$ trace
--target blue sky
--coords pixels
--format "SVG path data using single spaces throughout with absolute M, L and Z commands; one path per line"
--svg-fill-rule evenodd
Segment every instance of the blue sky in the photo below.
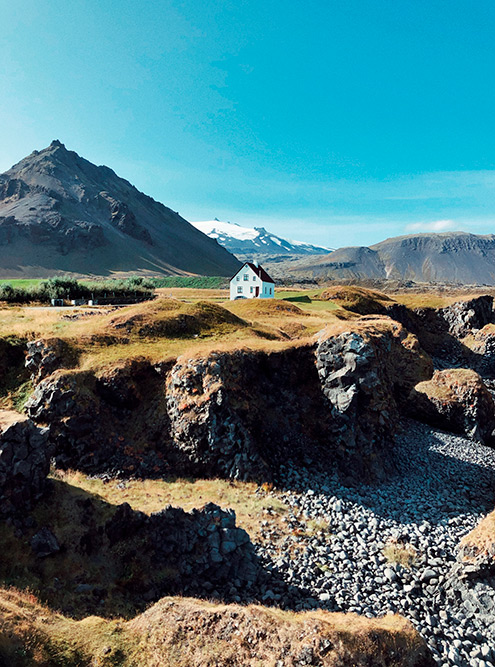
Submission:
M 109 166 L 143 190 L 191 220 L 221 219 L 265 227 L 280 235 L 332 246 L 371 244 L 389 236 L 417 231 L 460 229 L 480 233 L 495 233 L 495 85 L 495 5 L 492 1 L 424 0 L 316 0 L 304 3 L 299 0 L 195 0 L 140 2 L 125 0 L 0 0 L 0 171 L 56 138 L 91 161 Z

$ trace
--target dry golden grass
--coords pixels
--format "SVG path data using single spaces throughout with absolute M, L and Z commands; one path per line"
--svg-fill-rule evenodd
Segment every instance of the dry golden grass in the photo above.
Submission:
M 485 555 L 491 553 L 494 560 L 493 552 L 495 548 L 495 510 L 488 515 L 467 535 L 461 540 L 460 547 L 472 552 L 473 555 Z
M 413 566 L 417 558 L 417 551 L 412 544 L 401 544 L 395 540 L 390 540 L 383 549 L 383 554 L 389 563 L 398 564 L 402 565 L 404 567 L 409 568 Z
M 398 302 L 412 309 L 419 308 L 432 308 L 434 309 L 447 307 L 458 301 L 466 301 L 483 295 L 494 294 L 494 290 L 489 288 L 485 288 L 479 291 L 466 290 L 460 289 L 447 292 L 425 291 L 418 290 L 417 292 L 397 293 L 393 293 L 393 299 Z
M 282 661 L 286 664 L 294 664 L 304 652 L 310 652 L 322 667 L 350 667 L 357 664 L 379 665 L 386 664 L 392 667 L 412 667 L 419 664 L 427 665 L 425 645 L 410 623 L 400 616 L 389 615 L 379 619 L 368 619 L 352 614 L 340 614 L 321 611 L 294 613 L 252 605 L 248 606 L 215 604 L 188 598 L 165 598 L 131 621 L 107 620 L 93 616 L 80 621 L 74 621 L 52 611 L 38 602 L 34 596 L 11 589 L 0 589 L 0 655 L 9 667 L 46 666 L 140 667 L 274 667 Z
M 362 315 L 379 313 L 382 312 L 385 306 L 393 304 L 394 300 L 384 293 L 356 286 L 337 285 L 323 290 L 319 298 L 324 301 L 330 301 L 342 308 L 358 313 Z
M 149 514 L 162 509 L 169 504 L 182 508 L 186 511 L 201 507 L 209 502 L 213 502 L 224 508 L 232 508 L 236 511 L 237 524 L 245 529 L 253 539 L 257 539 L 261 532 L 261 522 L 265 517 L 265 510 L 271 511 L 271 523 L 277 523 L 277 518 L 283 517 L 288 511 L 287 505 L 271 492 L 261 489 L 256 493 L 257 487 L 255 483 L 216 479 L 132 480 L 125 483 L 125 488 L 118 479 L 103 483 L 100 479 L 91 478 L 79 472 L 69 471 L 56 471 L 55 477 L 94 496 L 99 497 L 114 506 L 126 502 L 135 510 L 139 510 Z
M 273 328 L 292 339 L 299 339 L 313 335 L 323 328 L 327 323 L 357 317 L 352 313 L 342 309 L 330 302 L 311 300 L 307 302 L 301 301 L 293 302 L 276 299 L 271 300 L 246 300 L 229 302 L 225 304 L 225 308 L 238 315 L 255 327 L 266 327 Z
M 297 304 L 291 302 L 279 299 L 248 299 L 244 300 L 230 301 L 225 306 L 228 310 L 245 319 L 248 318 L 263 316 L 268 317 L 278 317 L 282 315 L 290 317 L 304 317 L 305 314 Z
M 180 299 L 185 301 L 210 300 L 221 302 L 229 299 L 229 290 L 213 289 L 185 288 L 159 288 L 154 291 L 160 296 L 159 297 Z
M 143 357 L 155 362 L 171 360 L 181 355 L 203 354 L 213 350 L 221 351 L 246 348 L 271 350 L 285 345 L 287 341 L 305 342 L 328 325 L 347 327 L 351 321 L 355 327 L 361 312 L 373 312 L 392 302 L 387 295 L 363 288 L 343 286 L 323 290 L 277 290 L 277 295 L 290 299 L 228 301 L 218 302 L 228 295 L 226 291 L 175 288 L 159 290 L 160 296 L 156 300 L 122 308 L 109 307 L 95 308 L 61 309 L 22 307 L 8 307 L 0 309 L 0 336 L 15 336 L 25 339 L 59 337 L 69 342 L 78 352 L 80 369 L 99 370 L 110 364 L 133 358 Z M 430 293 L 416 295 L 394 295 L 394 299 L 412 305 L 442 304 L 458 300 L 459 294 L 438 295 Z M 11 407 L 14 401 L 4 402 L 6 407 Z M 472 293 L 461 297 L 469 299 Z
M 96 617 L 87 617 L 79 622 L 56 613 L 46 606 L 41 604 L 34 595 L 11 589 L 0 589 L 0 663 L 11 667 L 38 666 L 42 667 L 55 666 L 93 666 L 130 665 L 138 663 L 128 662 L 127 657 L 119 658 L 128 653 L 135 653 L 137 641 L 133 644 L 134 635 L 125 636 L 122 631 L 125 624 L 118 620 L 107 620 Z

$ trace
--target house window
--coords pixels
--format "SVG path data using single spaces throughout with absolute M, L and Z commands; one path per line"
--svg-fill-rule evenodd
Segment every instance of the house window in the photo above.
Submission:
M 248 274 L 244 274 L 244 281 L 248 281 Z
M 250 288 L 250 292 L 253 293 L 254 291 L 254 289 L 252 285 Z
M 243 288 L 242 286 L 238 286 L 237 288 L 237 292 L 238 294 L 243 292 Z
M 256 276 L 253 276 L 252 279 L 254 282 L 256 280 Z

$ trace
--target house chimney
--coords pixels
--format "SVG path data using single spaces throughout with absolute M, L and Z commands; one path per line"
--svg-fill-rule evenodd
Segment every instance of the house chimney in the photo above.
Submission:
M 254 265 L 257 269 L 259 266 L 258 260 L 254 259 L 253 262 Z

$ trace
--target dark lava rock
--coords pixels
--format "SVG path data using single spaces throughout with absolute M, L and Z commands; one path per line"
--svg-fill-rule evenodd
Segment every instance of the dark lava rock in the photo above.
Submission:
M 60 546 L 56 537 L 50 529 L 46 527 L 43 527 L 33 536 L 30 543 L 33 550 L 37 557 L 42 558 L 56 554 L 60 551 Z
M 50 452 L 47 442 L 47 429 L 38 428 L 31 421 L 16 413 L 4 411 L 0 413 L 0 516 L 21 515 L 30 510 L 43 493 L 50 463 Z
M 40 339 L 28 342 L 25 365 L 31 375 L 31 380 L 36 384 L 59 368 L 69 368 L 74 366 L 77 360 L 74 350 L 69 346 L 67 342 L 57 338 L 52 338 L 48 339 Z
M 352 328 L 338 332 L 331 327 L 320 334 L 316 354 L 317 365 L 322 389 L 330 407 L 333 424 L 334 437 L 341 459 L 352 463 L 353 473 L 361 477 L 382 475 L 391 459 L 386 454 L 394 437 L 402 401 L 419 377 L 425 379 L 430 377 L 433 369 L 431 361 L 420 349 L 416 338 L 410 334 L 399 324 L 385 317 L 364 318 Z

